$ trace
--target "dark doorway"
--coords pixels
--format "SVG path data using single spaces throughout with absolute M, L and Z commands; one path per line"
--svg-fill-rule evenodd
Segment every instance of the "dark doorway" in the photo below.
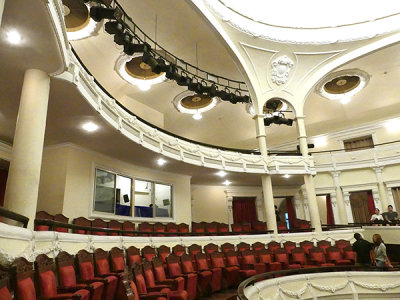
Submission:
M 9 162 L 5 160 L 0 159 L 0 205 L 1 207 L 4 206 L 4 200 L 6 185 L 7 180 L 8 176 Z
M 358 192 L 351 192 L 350 195 L 350 201 L 354 223 L 366 223 L 370 222 L 371 214 L 371 209 L 374 210 L 374 205 L 371 191 L 362 191 Z M 373 208 L 368 208 L 371 204 L 372 201 Z
M 245 222 L 250 223 L 257 220 L 256 204 L 255 203 L 256 197 L 233 197 L 233 208 L 232 206 L 233 212 L 233 217 L 234 223 L 241 223 Z

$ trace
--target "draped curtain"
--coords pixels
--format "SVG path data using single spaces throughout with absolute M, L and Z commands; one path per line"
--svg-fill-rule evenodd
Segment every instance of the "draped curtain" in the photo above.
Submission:
M 288 215 L 289 226 L 290 228 L 294 228 L 294 224 L 296 216 L 296 214 L 293 205 L 292 201 L 292 197 L 287 197 L 286 200 L 286 207 Z
M 330 225 L 334 225 L 335 223 L 333 211 L 331 200 L 331 198 L 329 194 L 327 194 L 326 196 L 326 200 L 327 218 L 327 224 Z
M 374 214 L 375 212 L 375 205 L 372 193 L 372 191 L 367 191 L 368 199 L 368 208 L 370 215 Z
M 246 222 L 250 223 L 257 220 L 256 204 L 255 203 L 256 198 L 254 197 L 233 197 L 233 202 L 232 206 L 233 212 L 233 217 L 234 223 L 241 223 Z
M 392 192 L 395 205 L 397 211 L 400 210 L 400 187 L 394 187 L 393 189 L 392 187 Z
M 358 192 L 350 192 L 350 201 L 353 217 L 355 223 L 365 223 L 369 222 L 372 214 L 374 213 L 375 207 L 371 191 L 362 191 Z

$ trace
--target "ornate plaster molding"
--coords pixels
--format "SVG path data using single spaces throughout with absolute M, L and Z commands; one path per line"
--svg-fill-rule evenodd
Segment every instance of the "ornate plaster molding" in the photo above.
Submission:
M 278 85 L 283 85 L 284 83 L 285 85 L 288 80 L 291 71 L 294 66 L 294 63 L 288 56 L 284 55 L 278 57 L 271 62 L 271 78 L 272 82 Z

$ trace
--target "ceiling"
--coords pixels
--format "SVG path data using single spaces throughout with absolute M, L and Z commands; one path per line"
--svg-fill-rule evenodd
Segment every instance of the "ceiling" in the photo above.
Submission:
M 71 43 L 93 76 L 115 97 L 129 108 L 129 97 L 163 114 L 165 129 L 179 135 L 202 142 L 229 147 L 252 149 L 257 148 L 254 122 L 242 104 L 233 105 L 224 101 L 211 111 L 205 113 L 202 120 L 196 122 L 191 116 L 178 113 L 172 103 L 173 98 L 185 89 L 172 82 L 165 82 L 153 87 L 149 92 L 143 92 L 122 80 L 114 71 L 114 64 L 121 50 L 116 47 L 111 37 L 101 30 L 98 36 Z M 49 73 L 57 72 L 62 64 L 56 40 L 43 1 L 32 1 L 15 0 L 6 2 L 0 33 L 0 56 L 2 60 L 0 71 L 0 140 L 12 144 L 24 71 L 29 68 L 39 68 Z M 372 75 L 369 85 L 344 106 L 338 102 L 325 99 L 312 92 L 307 100 L 305 113 L 308 135 L 317 135 L 380 119 L 399 115 L 400 103 L 397 99 L 400 70 L 400 46 L 395 45 L 355 61 L 342 68 L 359 68 Z M 156 13 L 158 21 L 157 41 L 168 50 L 191 63 L 195 63 L 194 48 L 198 45 L 199 67 L 213 73 L 240 80 L 242 77 L 221 40 L 188 2 L 171 0 L 125 0 L 120 1 L 135 21 L 152 36 Z M 45 140 L 45 144 L 73 143 L 118 159 L 147 167 L 156 167 L 157 154 L 142 147 L 119 134 L 94 112 L 71 84 L 57 80 L 52 80 Z M 217 170 L 199 167 L 171 160 L 163 168 L 163 170 L 192 176 L 192 184 L 221 184 L 223 180 L 215 175 Z M 294 140 L 298 137 L 296 127 L 273 126 L 267 128 L 267 139 L 270 147 Z M 260 175 L 237 173 L 232 173 L 227 176 L 233 185 L 261 185 Z M 273 175 L 273 185 L 297 186 L 303 183 L 302 176 L 293 176 L 289 179 Z M 6 32 L 13 28 L 19 29 L 23 37 L 23 43 L 18 46 L 9 45 L 5 39 Z M 80 124 L 91 119 L 102 127 L 98 132 L 89 135 L 80 129 Z

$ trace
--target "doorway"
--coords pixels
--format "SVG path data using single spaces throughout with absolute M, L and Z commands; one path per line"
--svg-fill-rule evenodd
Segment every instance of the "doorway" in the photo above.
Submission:
M 244 223 L 251 223 L 258 220 L 257 216 L 256 207 L 256 197 L 233 197 L 232 204 L 233 216 L 233 220 L 235 224 Z
M 361 191 L 357 192 L 350 192 L 350 202 L 354 223 L 369 223 L 370 221 L 371 215 L 375 209 L 374 201 L 373 200 L 371 191 Z

